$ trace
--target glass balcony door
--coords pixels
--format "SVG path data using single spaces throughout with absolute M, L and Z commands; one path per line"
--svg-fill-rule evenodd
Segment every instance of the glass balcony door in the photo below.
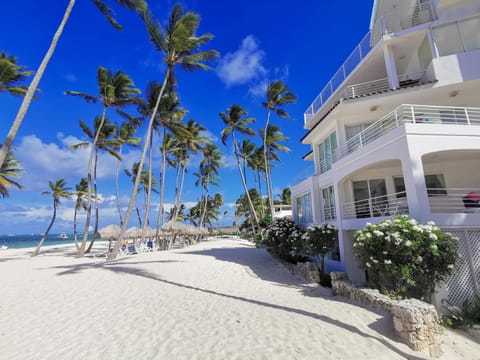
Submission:
M 355 204 L 356 216 L 358 218 L 366 218 L 370 217 L 381 216 L 385 206 L 385 201 L 387 193 L 385 181 L 384 179 L 369 179 L 371 180 L 357 181 L 353 181 L 353 188 Z

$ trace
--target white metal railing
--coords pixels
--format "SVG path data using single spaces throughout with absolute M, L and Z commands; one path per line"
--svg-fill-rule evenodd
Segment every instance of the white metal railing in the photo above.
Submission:
M 336 210 L 334 206 L 330 207 L 324 207 L 323 210 L 323 215 L 324 221 L 328 221 L 335 220 L 336 218 Z
M 344 92 L 344 98 L 349 99 L 389 90 L 390 89 L 389 80 L 388 78 L 384 78 L 380 79 L 371 81 L 348 86 Z M 421 81 L 425 74 L 425 71 L 422 71 L 413 73 L 400 75 L 398 76 L 399 84 L 399 88 L 410 86 L 417 83 Z
M 396 193 L 383 196 L 373 197 L 352 202 L 348 202 L 343 205 L 344 217 L 345 219 L 366 218 L 388 216 L 396 216 L 406 214 L 408 214 L 408 207 L 406 191 Z
M 450 124 L 480 126 L 480 108 L 443 107 L 420 105 L 402 105 L 372 124 L 348 140 L 344 145 L 337 149 L 335 159 L 337 160 L 363 147 L 403 124 L 408 123 L 437 124 Z
M 335 150 L 333 153 L 326 156 L 322 159 L 319 162 L 318 172 L 315 173 L 315 175 L 322 174 L 331 169 L 332 165 L 337 161 L 337 157 L 336 156 L 337 152 Z
M 313 166 L 309 166 L 302 171 L 296 175 L 295 175 L 293 179 L 293 183 L 296 185 L 309 178 L 315 174 L 315 171 Z
M 480 212 L 480 188 L 426 188 L 429 195 L 430 208 L 432 213 L 473 213 Z
M 341 99 L 342 93 L 337 93 L 337 91 L 354 70 L 384 35 L 434 20 L 435 18 L 432 2 L 419 3 L 408 11 L 410 15 L 400 19 L 396 13 L 392 13 L 378 19 L 373 28 L 366 34 L 344 62 L 308 108 L 304 114 L 304 122 L 306 126 L 323 107 L 323 111 L 327 112 L 330 108 L 325 104 L 330 103 L 333 107 L 333 104 Z

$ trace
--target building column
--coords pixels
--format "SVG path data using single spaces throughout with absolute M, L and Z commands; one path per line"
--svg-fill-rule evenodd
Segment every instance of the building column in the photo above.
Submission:
M 388 77 L 389 85 L 390 88 L 393 89 L 399 88 L 399 82 L 397 70 L 395 61 L 395 57 L 394 50 L 392 46 L 387 45 L 383 48 L 385 64 Z
M 426 185 L 421 154 L 415 154 L 410 148 L 408 152 L 401 160 L 402 169 L 409 210 L 409 216 L 421 222 L 427 221 L 430 213 L 431 213 L 429 200 Z
M 439 56 L 438 48 L 436 44 L 431 26 L 430 26 L 427 31 L 430 48 L 431 48 L 432 56 L 433 59 L 438 58 Z

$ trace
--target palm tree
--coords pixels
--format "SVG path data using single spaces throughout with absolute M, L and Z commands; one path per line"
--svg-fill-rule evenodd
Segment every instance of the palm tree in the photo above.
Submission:
M 248 139 L 244 139 L 241 144 L 239 148 L 239 156 L 242 160 L 242 165 L 245 176 L 246 177 L 247 171 L 247 164 L 251 163 L 253 157 L 255 153 L 256 148 L 255 144 Z M 246 180 L 247 185 L 248 187 L 247 179 L 247 177 Z
M 125 174 L 131 179 L 133 184 L 135 185 L 137 174 L 139 170 L 139 162 L 135 162 L 132 164 L 132 168 L 131 170 L 127 169 L 124 169 Z M 137 199 L 135 199 L 135 205 L 139 226 L 142 226 L 142 222 L 137 202 Z M 141 182 L 144 182 L 144 175 L 142 176 L 141 174 L 141 180 L 138 185 L 139 186 Z
M 134 121 L 126 121 L 118 128 L 115 140 L 118 145 L 117 154 L 121 157 L 123 148 L 124 145 L 137 146 L 141 139 L 133 136 L 135 134 L 136 130 Z M 121 158 L 117 162 L 115 178 L 115 186 L 117 205 L 120 223 L 123 224 L 122 214 L 120 201 L 119 182 L 118 184 L 119 176 L 119 172 L 121 164 Z
M 205 147 L 202 150 L 203 154 L 203 158 L 200 163 L 200 167 L 199 182 L 202 186 L 202 192 L 204 192 L 204 203 L 202 217 L 201 215 L 199 226 L 202 227 L 206 215 L 208 202 L 208 195 L 209 185 L 219 186 L 217 181 L 218 179 L 219 169 L 222 165 L 222 154 L 218 148 L 214 143 L 207 143 Z
M 4 142 L 0 150 L 0 162 L 2 164 L 10 149 L 36 92 L 40 81 L 55 50 L 60 37 L 70 16 L 76 1 L 77 0 L 69 0 L 68 4 L 60 24 L 52 39 L 51 43 L 28 88 L 26 94 Z M 100 0 L 92 0 L 93 2 L 110 23 L 118 30 L 122 30 L 122 26 L 113 18 L 113 10 Z M 147 11 L 147 3 L 143 0 L 114 0 L 120 5 L 126 7 L 131 10 L 141 14 Z
M 262 181 L 265 177 L 261 175 L 265 173 L 265 164 L 264 160 L 263 147 L 260 146 L 256 148 L 252 156 L 247 159 L 247 164 L 249 168 L 251 168 L 254 173 L 254 178 L 257 185 L 260 196 L 263 200 Z M 260 210 L 262 220 L 265 216 L 265 206 L 262 206 Z M 268 198 L 267 201 L 268 203 Z
M 75 190 L 76 190 L 75 195 L 76 196 L 74 212 L 74 243 L 78 251 L 79 247 L 77 239 L 77 212 L 83 208 L 85 211 L 87 208 L 86 197 L 88 193 L 88 185 L 87 178 L 81 178 L 80 183 L 76 185 Z
M 282 191 L 281 196 L 280 194 L 281 203 L 285 205 L 291 205 L 291 189 L 289 188 L 284 188 Z
M 17 60 L 14 56 L 8 56 L 4 50 L 0 54 L 0 92 L 4 91 L 8 91 L 11 95 L 22 96 L 26 94 L 27 90 L 26 86 L 17 85 L 20 83 L 32 74 L 32 71 L 25 71 L 25 66 L 21 66 L 16 64 Z
M 263 141 L 265 168 L 267 190 L 270 212 L 272 219 L 274 214 L 272 187 L 272 182 L 270 176 L 271 170 L 270 172 L 269 160 L 267 154 L 267 141 L 266 137 L 268 132 L 267 130 L 269 125 L 272 111 L 276 113 L 279 116 L 285 118 L 291 118 L 283 108 L 284 105 L 296 102 L 296 95 L 289 91 L 289 87 L 285 85 L 282 81 L 274 81 L 268 85 L 267 92 L 267 101 L 262 103 L 262 104 L 268 111 L 263 133 L 264 134 Z
M 18 160 L 14 156 L 10 150 L 0 169 L 0 195 L 3 199 L 9 196 L 9 192 L 8 188 L 14 186 L 21 190 L 23 188 L 22 185 L 15 181 L 14 179 L 20 177 L 20 172 L 24 171 L 24 169 L 20 168 Z
M 238 133 L 251 136 L 255 135 L 255 131 L 247 126 L 256 120 L 253 118 L 242 118 L 248 114 L 240 105 L 233 104 L 225 113 L 218 114 L 226 126 L 222 131 L 222 143 L 226 145 L 227 138 L 231 135 L 236 160 L 245 193 L 247 197 L 251 213 L 253 214 L 256 226 L 259 227 L 259 220 L 249 194 L 245 176 L 240 161 L 240 155 L 239 145 L 235 135 Z
M 266 133 L 262 130 L 260 134 L 266 146 L 262 146 L 262 150 L 264 154 L 267 154 L 266 160 L 268 161 L 264 164 L 269 164 L 273 161 L 280 161 L 278 151 L 284 152 L 288 152 L 291 150 L 279 142 L 288 140 L 288 137 L 284 136 L 280 131 L 280 127 L 273 125 L 268 125 Z M 269 165 L 265 167 L 266 179 L 269 179 L 271 174 L 271 166 Z M 269 199 L 269 206 L 271 210 L 270 214 L 272 220 L 274 211 L 273 204 L 273 199 Z M 272 187 L 272 183 L 267 181 L 267 189 L 269 190 L 269 194 L 273 194 Z
M 66 94 L 81 97 L 88 102 L 95 103 L 100 102 L 103 106 L 102 114 L 97 128 L 95 126 L 95 134 L 90 153 L 87 170 L 88 186 L 88 201 L 87 216 L 83 240 L 79 251 L 76 257 L 81 257 L 84 255 L 86 244 L 88 237 L 88 230 L 90 225 L 91 205 L 91 188 L 92 180 L 91 176 L 92 164 L 96 147 L 100 137 L 105 122 L 107 109 L 111 107 L 118 109 L 130 104 L 138 104 L 139 98 L 135 96 L 140 93 L 139 89 L 135 88 L 133 82 L 129 76 L 121 71 L 114 73 L 100 66 L 97 71 L 97 80 L 99 95 L 92 95 L 75 91 L 66 91 Z
M 158 22 L 153 19 L 149 13 L 144 13 L 144 19 L 151 41 L 156 49 L 162 53 L 166 68 L 163 82 L 152 114 L 147 129 L 142 156 L 140 161 L 139 168 L 143 170 L 147 150 L 149 145 L 154 123 L 160 102 L 169 81 L 173 87 L 172 81 L 174 78 L 176 65 L 180 65 L 184 69 L 190 71 L 201 69 L 211 69 L 204 63 L 218 57 L 218 52 L 213 50 L 203 51 L 199 51 L 202 46 L 212 39 L 212 35 L 208 34 L 204 34 L 200 36 L 195 35 L 199 25 L 199 16 L 192 12 L 184 13 L 180 5 L 175 5 L 169 18 L 165 31 L 159 26 Z M 115 245 L 114 251 L 109 255 L 109 259 L 115 258 L 122 243 L 128 222 L 134 203 L 136 197 L 137 187 L 140 180 L 140 173 L 138 173 L 132 192 L 129 204 L 125 217 L 125 221 L 121 229 L 120 235 Z
M 52 195 L 53 201 L 53 215 L 51 220 L 48 226 L 37 247 L 31 256 L 37 256 L 40 250 L 40 249 L 48 235 L 49 232 L 54 223 L 56 216 L 57 207 L 61 204 L 59 199 L 63 198 L 70 199 L 72 194 L 69 192 L 70 188 L 66 187 L 65 179 L 60 179 L 54 183 L 49 180 L 49 185 L 50 191 L 41 192 L 44 194 L 48 194 Z

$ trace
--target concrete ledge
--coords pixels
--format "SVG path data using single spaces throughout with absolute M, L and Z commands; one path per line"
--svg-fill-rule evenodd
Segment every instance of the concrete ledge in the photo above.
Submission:
M 377 289 L 357 288 L 349 281 L 346 273 L 331 272 L 332 286 L 332 293 L 335 295 L 340 295 L 359 302 L 387 312 L 392 315 L 395 332 L 409 347 L 416 351 L 422 352 L 437 358 L 441 356 L 443 352 L 438 339 L 438 335 L 442 332 L 442 328 L 439 322 L 439 316 L 434 306 L 416 299 L 398 300 L 394 300 L 382 294 Z

